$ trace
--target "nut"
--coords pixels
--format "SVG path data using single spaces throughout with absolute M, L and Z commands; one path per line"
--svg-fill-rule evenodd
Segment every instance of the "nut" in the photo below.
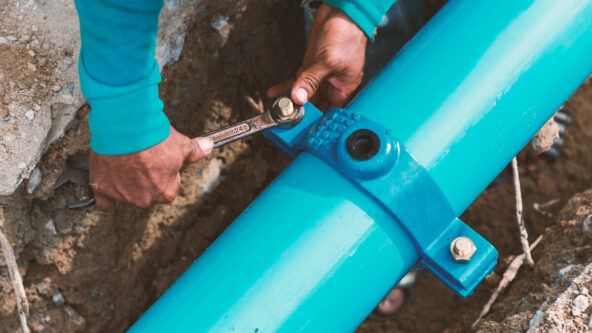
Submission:
M 290 98 L 288 97 L 281 97 L 277 102 L 275 106 L 275 111 L 277 116 L 281 119 L 287 119 L 291 118 L 296 114 L 295 110 L 294 105 Z
M 451 244 L 450 248 L 450 252 L 452 256 L 456 263 L 463 263 L 465 264 L 469 262 L 471 258 L 477 250 L 475 245 L 471 239 L 466 237 L 456 237 Z

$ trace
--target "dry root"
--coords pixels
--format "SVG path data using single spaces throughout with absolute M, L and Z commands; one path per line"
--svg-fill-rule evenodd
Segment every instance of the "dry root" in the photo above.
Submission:
M 520 239 L 524 253 L 526 257 L 526 260 L 530 267 L 534 267 L 534 262 L 531 255 L 529 246 L 528 241 L 528 234 L 525 227 L 524 223 L 523 212 L 523 208 L 520 184 L 518 166 L 516 156 L 512 160 L 513 181 L 515 190 L 516 210 L 516 214 L 520 235 Z
M 510 264 L 504 273 L 503 276 L 496 289 L 493 293 L 488 301 L 483 308 L 482 311 L 476 321 L 472 324 L 471 328 L 475 329 L 477 325 L 481 320 L 489 311 L 491 307 L 499 295 L 509 284 L 516 276 L 519 269 L 523 264 L 525 260 L 525 253 L 522 253 L 515 258 Z M 542 239 L 543 237 L 542 235 L 537 238 L 529 248 L 529 251 L 534 249 Z
M 29 333 L 30 331 L 27 322 L 27 316 L 29 313 L 29 307 L 27 298 L 23 284 L 12 248 L 7 238 L 0 228 L 0 243 L 7 267 L 8 267 L 9 275 L 12 282 L 16 297 L 19 319 L 23 333 Z

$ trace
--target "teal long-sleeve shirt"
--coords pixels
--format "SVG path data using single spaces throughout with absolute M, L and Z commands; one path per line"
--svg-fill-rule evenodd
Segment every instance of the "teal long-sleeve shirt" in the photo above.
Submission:
M 162 7 L 162 0 L 75 0 L 80 23 L 81 49 L 79 64 L 79 73 L 82 92 L 89 101 L 91 108 L 89 119 L 89 126 L 91 133 L 91 147 L 96 153 L 106 155 L 116 155 L 136 152 L 153 146 L 167 138 L 170 133 L 170 124 L 163 110 L 163 102 L 159 99 L 158 88 L 161 79 L 158 65 L 154 57 L 158 24 L 158 16 Z M 386 12 L 397 0 L 323 0 L 329 5 L 342 10 L 370 37 Z

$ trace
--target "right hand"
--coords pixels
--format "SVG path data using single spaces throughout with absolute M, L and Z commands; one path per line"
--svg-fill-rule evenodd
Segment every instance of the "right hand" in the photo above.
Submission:
M 326 110 L 332 107 L 345 107 L 354 95 L 362 80 L 365 60 L 365 52 L 368 39 L 364 32 L 341 10 L 322 4 L 318 9 L 311 28 L 310 38 L 301 67 L 293 78 L 270 88 L 267 93 L 268 97 L 275 98 L 291 89 L 291 98 L 298 104 L 302 105 L 310 100 L 317 107 L 322 110 Z
M 171 132 L 168 138 L 154 146 L 138 152 L 122 155 L 100 155 L 91 150 L 90 161 L 90 181 L 96 200 L 97 207 L 101 210 L 112 210 L 115 201 L 128 203 L 145 209 L 155 202 L 165 203 L 173 201 L 180 185 L 180 169 L 186 163 L 195 162 L 209 154 L 213 148 L 213 142 L 207 138 L 197 138 L 191 139 L 179 133 L 171 125 Z

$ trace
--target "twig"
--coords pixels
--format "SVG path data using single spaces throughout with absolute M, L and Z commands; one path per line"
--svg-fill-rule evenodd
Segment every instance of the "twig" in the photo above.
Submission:
M 538 213 L 550 219 L 554 219 L 556 216 L 553 214 L 543 209 L 551 206 L 559 202 L 561 200 L 557 199 L 554 199 L 542 204 L 536 203 L 533 204 L 533 209 Z
M 247 95 L 245 95 L 245 98 L 251 107 L 259 113 L 261 114 L 265 112 L 264 106 L 260 96 L 257 96 L 257 101 L 254 100 L 251 96 Z
M 525 259 L 525 252 L 515 257 L 514 259 L 507 268 L 503 275 L 503 276 L 496 289 L 492 294 L 490 298 L 483 308 L 479 316 L 476 320 L 471 326 L 474 330 L 480 321 L 489 311 L 491 307 L 499 295 L 509 284 L 515 277 L 519 269 L 523 264 Z M 530 245 L 529 250 L 533 250 L 539 243 L 542 240 L 543 236 L 541 235 Z
M 520 233 L 520 240 L 522 245 L 523 251 L 526 257 L 527 262 L 530 267 L 534 267 L 534 262 L 531 255 L 528 242 L 528 234 L 524 224 L 522 199 L 520 186 L 519 173 L 517 161 L 517 157 L 513 157 L 512 162 L 513 180 L 515 192 L 516 208 L 516 213 L 517 221 Z
M 27 298 L 23 284 L 12 248 L 8 240 L 0 228 L 0 243 L 8 269 L 10 278 L 12 282 L 16 298 L 19 318 L 23 333 L 29 333 L 30 331 L 27 322 L 27 316 L 29 313 L 29 307 Z

